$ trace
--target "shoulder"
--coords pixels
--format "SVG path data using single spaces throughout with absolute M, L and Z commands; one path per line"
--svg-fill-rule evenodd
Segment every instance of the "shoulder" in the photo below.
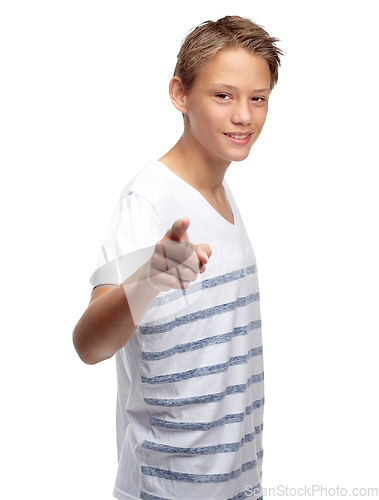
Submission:
M 137 174 L 122 190 L 120 198 L 131 196 L 133 194 L 137 197 L 146 201 L 153 205 L 153 206 L 160 205 L 162 199 L 166 199 L 170 192 L 170 186 L 158 161 L 152 160 L 143 168 Z

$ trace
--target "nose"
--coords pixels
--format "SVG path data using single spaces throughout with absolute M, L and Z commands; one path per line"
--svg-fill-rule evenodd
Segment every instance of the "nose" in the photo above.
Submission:
M 242 101 L 236 102 L 231 119 L 234 124 L 246 125 L 250 125 L 252 122 L 252 111 L 251 107 L 250 102 L 246 102 L 241 100 Z

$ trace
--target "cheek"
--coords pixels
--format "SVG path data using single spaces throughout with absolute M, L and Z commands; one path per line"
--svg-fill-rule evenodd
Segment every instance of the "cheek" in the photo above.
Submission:
M 267 115 L 267 108 L 265 108 L 258 111 L 255 117 L 255 122 L 260 131 L 262 129 L 265 123 Z
M 218 111 L 211 107 L 201 106 L 193 108 L 193 112 L 190 116 L 191 123 L 192 125 L 192 129 L 195 134 L 200 135 L 204 140 L 206 137 L 210 138 L 216 129 L 220 129 L 220 121 L 222 120 Z
M 199 103 L 193 104 L 192 105 L 190 110 L 189 111 L 188 115 L 190 119 L 193 128 L 197 129 L 198 128 L 204 128 L 205 124 L 207 123 L 209 119 L 207 109 L 202 106 L 200 101 Z

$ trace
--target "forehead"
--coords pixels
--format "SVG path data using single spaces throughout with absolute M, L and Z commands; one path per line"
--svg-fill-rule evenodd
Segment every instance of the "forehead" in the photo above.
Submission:
M 254 88 L 270 88 L 270 84 L 271 76 L 268 64 L 263 58 L 243 48 L 229 48 L 221 50 L 207 62 L 202 70 L 195 79 L 194 85 L 208 86 L 213 84 L 220 83 L 236 87 L 254 86 Z

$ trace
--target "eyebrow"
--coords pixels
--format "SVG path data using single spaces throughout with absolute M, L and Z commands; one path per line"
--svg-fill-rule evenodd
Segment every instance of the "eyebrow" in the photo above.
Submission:
M 227 89 L 234 90 L 232 91 L 238 90 L 238 88 L 232 85 L 221 83 L 216 83 L 212 84 L 212 87 L 218 87 L 220 86 Z M 261 89 L 256 89 L 251 92 L 260 92 L 271 91 L 271 89 L 269 88 L 259 88 Z

